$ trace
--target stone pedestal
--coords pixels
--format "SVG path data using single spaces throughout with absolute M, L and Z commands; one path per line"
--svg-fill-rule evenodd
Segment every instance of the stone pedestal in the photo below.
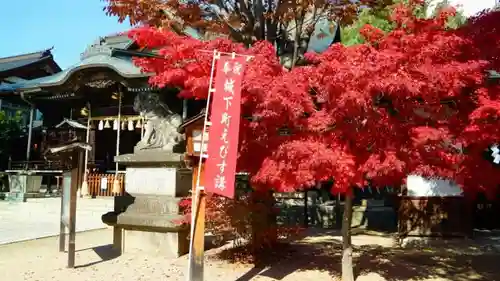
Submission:
M 125 188 L 126 192 L 132 195 L 164 195 L 174 197 L 183 197 L 189 195 L 191 187 L 192 174 L 190 170 L 177 167 L 132 167 L 126 167 Z
M 9 174 L 9 193 L 7 197 L 8 200 L 20 202 L 26 202 L 26 199 L 31 195 L 33 196 L 39 193 L 42 180 L 42 176 L 41 175 L 21 173 L 16 173 L 14 174 Z
M 126 253 L 145 252 L 155 255 L 159 255 L 168 258 L 176 258 L 189 252 L 189 240 L 187 239 L 189 231 L 190 230 L 186 229 L 175 233 L 150 232 L 134 230 L 124 230 L 123 237 L 124 241 L 123 246 L 123 251 L 128 252 Z
M 114 157 L 116 162 L 126 165 L 125 188 L 126 195 L 115 197 L 115 211 L 103 215 L 103 222 L 114 227 L 114 241 L 115 247 L 122 251 L 133 252 L 143 252 L 170 257 L 177 257 L 188 253 L 188 227 L 179 223 L 183 217 L 180 213 L 179 202 L 182 197 L 188 196 L 192 183 L 192 171 L 183 167 L 182 154 L 163 152 L 147 152 Z

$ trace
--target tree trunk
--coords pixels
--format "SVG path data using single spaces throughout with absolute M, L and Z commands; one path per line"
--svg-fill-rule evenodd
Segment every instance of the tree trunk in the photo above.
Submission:
M 267 252 L 265 251 L 275 246 L 278 240 L 278 236 L 276 230 L 277 220 L 276 215 L 273 211 L 274 205 L 274 198 L 272 192 L 254 192 L 252 194 L 252 202 L 254 210 L 252 216 L 252 245 L 254 261 L 258 263 L 260 262 L 261 254 Z
M 340 194 L 337 194 L 335 197 L 335 205 L 334 209 L 335 219 L 335 228 L 337 229 L 341 229 L 342 227 L 342 217 L 341 219 L 342 213 L 340 207 Z
M 351 194 L 346 194 L 345 198 L 343 219 L 342 226 L 343 253 L 342 254 L 342 281 L 354 281 L 353 264 L 352 260 L 353 248 L 352 250 L 351 232 L 352 210 L 353 198 Z

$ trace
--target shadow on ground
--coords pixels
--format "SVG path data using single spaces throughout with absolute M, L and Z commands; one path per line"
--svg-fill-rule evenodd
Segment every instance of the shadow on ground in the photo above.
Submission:
M 98 256 L 99 260 L 93 261 L 88 263 L 74 266 L 77 268 L 82 268 L 89 267 L 115 259 L 121 256 L 120 252 L 114 248 L 112 244 L 104 245 L 76 250 L 76 252 L 92 251 Z M 210 250 L 216 248 L 220 246 L 212 235 L 205 238 L 205 252 Z M 67 251 L 64 252 L 67 253 Z
M 91 248 L 77 250 L 77 252 L 92 250 L 99 256 L 100 260 L 80 265 L 75 266 L 75 268 L 81 268 L 88 267 L 101 263 L 112 260 L 120 256 L 120 252 L 114 249 L 112 244 L 107 244 L 109 245 L 104 245 Z
M 379 274 L 389 281 L 423 280 L 432 278 L 457 281 L 476 280 L 500 281 L 500 267 L 498 263 L 500 253 L 496 252 L 483 241 L 463 240 L 444 240 L 437 245 L 428 248 L 424 247 L 401 248 L 397 247 L 384 247 L 377 245 L 365 245 L 355 247 L 355 275 L 365 274 L 370 272 Z M 288 275 L 296 271 L 318 270 L 327 272 L 333 277 L 340 276 L 341 260 L 341 242 L 334 238 L 339 233 L 327 232 L 315 234 L 323 236 L 310 237 L 283 247 L 268 256 L 261 266 L 256 266 L 238 279 L 236 281 L 244 281 L 251 280 L 257 276 L 265 276 L 277 280 L 281 280 Z M 226 258 L 237 253 L 236 249 L 221 252 L 219 258 Z

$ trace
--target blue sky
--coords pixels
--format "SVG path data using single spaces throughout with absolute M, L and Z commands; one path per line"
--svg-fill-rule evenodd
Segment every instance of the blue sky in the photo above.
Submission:
M 80 55 L 88 45 L 100 36 L 130 29 L 128 23 L 119 24 L 116 18 L 106 16 L 102 9 L 105 3 L 100 0 L 45 0 L 41 1 L 11 0 L 2 2 L 0 21 L 0 35 L 2 39 L 0 46 L 0 57 L 3 57 L 38 51 L 53 47 L 53 53 L 56 61 L 63 69 L 77 62 Z

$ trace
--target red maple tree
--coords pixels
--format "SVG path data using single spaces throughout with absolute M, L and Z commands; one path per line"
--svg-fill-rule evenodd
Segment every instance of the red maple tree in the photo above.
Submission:
M 302 63 L 304 53 L 311 49 L 316 50 L 328 46 L 324 43 L 319 44 L 316 39 L 322 39 L 322 41 L 334 40 L 338 30 L 338 24 L 348 24 L 357 19 L 359 9 L 364 6 L 374 10 L 380 10 L 392 4 L 393 0 L 365 0 L 353 1 L 347 0 L 325 1 L 308 0 L 296 1 L 271 1 L 235 0 L 217 1 L 197 0 L 191 1 L 169 0 L 101 0 L 106 3 L 104 10 L 108 16 L 116 16 L 121 23 L 127 19 L 132 26 L 145 25 L 171 29 L 180 34 L 186 34 L 199 39 L 209 40 L 220 37 L 228 38 L 235 42 L 243 43 L 247 46 L 252 45 L 261 40 L 265 40 L 276 46 L 276 54 L 280 56 L 281 62 L 289 68 Z
M 105 4 L 104 10 L 107 15 L 118 17 L 119 22 L 127 21 L 133 26 L 144 24 L 157 27 L 169 27 L 179 31 L 188 26 L 195 28 L 203 34 L 207 32 L 214 32 L 228 36 L 234 41 L 250 43 L 260 40 L 266 40 L 276 43 L 282 29 L 296 29 L 290 22 L 296 20 L 310 36 L 312 32 L 311 27 L 322 18 L 327 18 L 344 23 L 350 23 L 357 18 L 357 14 L 360 7 L 369 7 L 375 9 L 381 9 L 392 4 L 393 0 L 369 0 L 351 1 L 347 0 L 327 1 L 316 1 L 308 0 L 299 2 L 291 1 L 279 1 L 271 2 L 234 0 L 221 2 L 198 0 L 188 2 L 176 0 L 102 0 Z M 307 13 L 311 14 L 306 18 Z
M 349 234 L 353 187 L 390 185 L 401 186 L 408 174 L 414 173 L 429 177 L 437 176 L 452 179 L 462 186 L 466 194 L 473 195 L 479 191 L 490 193 L 500 184 L 500 176 L 493 164 L 484 158 L 483 152 L 500 139 L 498 122 L 500 114 L 500 86 L 487 81 L 487 69 L 500 69 L 500 11 L 483 13 L 458 30 L 446 29 L 446 19 L 455 12 L 452 8 L 443 10 L 435 18 L 427 19 L 417 18 L 411 11 L 423 2 L 415 0 L 395 7 L 392 19 L 397 28 L 387 35 L 368 25 L 362 31 L 369 43 L 348 47 L 338 44 L 321 54 L 307 54 L 310 65 L 286 70 L 279 63 L 273 46 L 266 42 L 258 42 L 248 49 L 243 46 L 224 39 L 202 42 L 167 31 L 150 28 L 135 29 L 130 34 L 140 45 L 160 49 L 159 53 L 164 59 L 137 59 L 137 63 L 145 70 L 156 73 L 150 83 L 160 86 L 173 85 L 182 88 L 181 96 L 203 99 L 208 91 L 208 77 L 210 73 L 211 50 L 240 53 L 254 56 L 245 73 L 242 94 L 242 114 L 253 118 L 243 118 L 241 124 L 239 168 L 250 173 L 256 189 L 286 191 L 313 186 L 315 182 L 335 178 L 335 184 L 332 191 L 346 193 L 344 232 L 344 257 L 343 280 L 353 280 L 350 238 Z

